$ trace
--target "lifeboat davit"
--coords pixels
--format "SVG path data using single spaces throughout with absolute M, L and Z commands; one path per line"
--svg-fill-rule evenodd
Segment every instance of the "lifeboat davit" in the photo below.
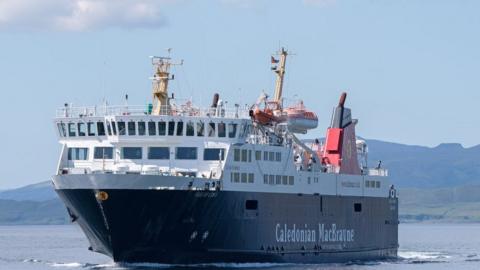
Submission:
M 287 120 L 288 128 L 291 132 L 298 133 L 303 133 L 303 134 L 307 133 L 307 130 L 317 128 L 318 124 L 318 117 L 313 111 L 307 110 L 301 101 L 298 105 L 290 107 L 285 110 L 287 114 Z

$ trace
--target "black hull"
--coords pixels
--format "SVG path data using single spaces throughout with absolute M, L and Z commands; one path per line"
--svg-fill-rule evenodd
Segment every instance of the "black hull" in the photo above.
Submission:
M 327 196 L 225 191 L 147 190 L 119 189 L 101 189 L 109 195 L 106 200 L 99 200 L 96 196 L 98 190 L 88 189 L 57 189 L 57 193 L 65 203 L 72 217 L 80 226 L 90 241 L 92 250 L 111 256 L 115 262 L 143 262 L 177 264 L 235 262 L 322 263 L 386 259 L 396 257 L 398 245 L 398 225 L 397 198 L 383 198 L 343 196 Z M 320 239 L 320 224 L 354 230 L 356 234 L 349 239 L 344 236 L 337 239 Z M 287 241 L 280 237 L 279 230 L 294 226 L 301 229 L 308 228 L 317 232 L 309 238 L 298 238 L 306 241 Z M 246 200 L 257 200 L 258 209 L 246 209 Z M 354 212 L 354 203 L 362 203 L 362 212 Z

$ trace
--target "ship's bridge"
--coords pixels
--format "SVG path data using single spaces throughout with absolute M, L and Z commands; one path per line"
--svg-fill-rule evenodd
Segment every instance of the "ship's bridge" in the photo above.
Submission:
M 162 106 L 160 113 L 152 114 L 152 106 L 123 106 L 78 107 L 66 106 L 58 110 L 55 120 L 55 124 L 60 143 L 64 146 L 58 168 L 60 174 L 97 173 L 125 173 L 178 175 L 219 179 L 226 155 L 230 145 L 245 142 L 251 129 L 252 123 L 248 115 L 248 109 L 236 106 L 232 110 L 224 107 L 202 109 L 188 105 L 182 106 Z

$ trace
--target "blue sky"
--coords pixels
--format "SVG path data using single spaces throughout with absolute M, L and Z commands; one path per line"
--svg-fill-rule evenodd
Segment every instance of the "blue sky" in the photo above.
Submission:
M 295 53 L 288 59 L 285 92 L 287 98 L 299 97 L 319 115 L 319 127 L 311 136 L 322 136 L 329 122 L 331 112 L 342 90 L 350 93 L 346 103 L 353 109 L 354 118 L 359 118 L 358 135 L 368 138 L 418 145 L 435 146 L 443 142 L 458 142 L 467 147 L 479 144 L 480 129 L 476 121 L 479 114 L 480 88 L 480 1 L 353 1 L 331 0 L 279 1 L 228 0 L 206 1 L 166 0 L 118 0 L 5 0 L 0 3 L 0 83 L 2 123 L 0 138 L 2 144 L 0 189 L 47 180 L 54 173 L 59 153 L 52 122 L 56 108 L 67 102 L 82 105 L 100 104 L 105 97 L 110 104 L 121 103 L 125 92 L 129 94 L 131 104 L 144 104 L 150 101 L 150 64 L 148 56 L 165 54 L 165 48 L 173 48 L 173 57 L 185 60 L 185 65 L 175 69 L 176 79 L 170 86 L 177 96 L 192 97 L 198 103 L 209 104 L 213 92 L 220 92 L 223 98 L 232 102 L 249 103 L 254 101 L 262 90 L 273 90 L 274 78 L 270 70 L 269 55 L 282 45 Z

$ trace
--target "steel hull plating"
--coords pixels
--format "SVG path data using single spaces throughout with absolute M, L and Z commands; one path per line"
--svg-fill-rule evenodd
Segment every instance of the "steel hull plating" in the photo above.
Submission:
M 57 188 L 57 192 L 68 208 L 72 217 L 80 226 L 90 241 L 92 250 L 108 255 L 118 262 L 145 262 L 183 264 L 195 263 L 234 262 L 283 262 L 306 263 L 341 262 L 357 260 L 372 260 L 396 257 L 398 242 L 398 222 L 397 199 L 389 198 L 381 198 L 264 193 L 249 192 L 127 189 L 100 189 L 108 194 L 107 200 L 100 200 L 96 196 L 99 189 Z M 258 202 L 257 209 L 246 209 L 246 200 L 254 200 Z M 362 204 L 361 212 L 355 212 L 354 203 Z

